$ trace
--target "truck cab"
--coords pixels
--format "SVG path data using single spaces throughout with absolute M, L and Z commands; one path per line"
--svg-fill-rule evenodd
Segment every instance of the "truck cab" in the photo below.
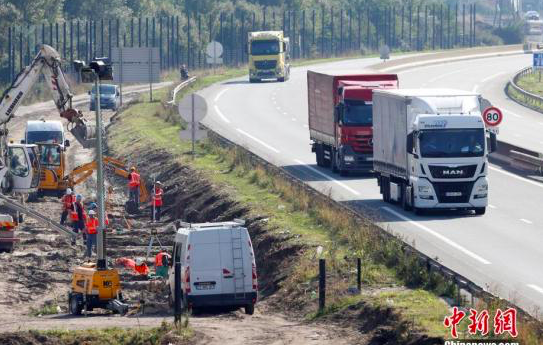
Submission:
M 260 31 L 258 32 L 251 32 L 248 34 L 249 80 L 251 83 L 261 81 L 265 79 L 275 79 L 281 82 L 288 80 L 290 75 L 290 58 L 289 54 L 290 46 L 288 37 L 284 37 L 283 31 Z

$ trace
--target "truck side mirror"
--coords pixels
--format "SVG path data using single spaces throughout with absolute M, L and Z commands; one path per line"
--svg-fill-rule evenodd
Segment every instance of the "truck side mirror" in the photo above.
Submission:
M 70 142 L 67 138 L 65 141 L 65 147 L 70 147 Z
M 496 152 L 498 148 L 497 140 L 497 136 L 496 133 L 490 133 L 490 152 L 488 153 Z
M 334 107 L 334 122 L 339 122 L 340 118 L 340 112 L 342 109 L 342 104 L 340 103 Z

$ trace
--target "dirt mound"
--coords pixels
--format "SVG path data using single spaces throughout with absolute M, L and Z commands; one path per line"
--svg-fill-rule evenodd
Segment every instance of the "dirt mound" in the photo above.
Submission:
M 60 339 L 54 337 L 42 335 L 37 332 L 27 331 L 29 332 L 0 333 L 0 344 L 7 345 L 56 345 L 61 344 Z

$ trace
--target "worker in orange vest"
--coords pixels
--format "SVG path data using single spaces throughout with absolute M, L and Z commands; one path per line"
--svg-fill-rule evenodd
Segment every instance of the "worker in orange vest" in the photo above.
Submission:
M 171 257 L 167 252 L 163 251 L 160 251 L 155 257 L 155 269 L 156 275 L 164 278 L 168 278 L 168 271 L 169 263 L 171 259 Z
M 84 232 L 85 226 L 86 214 L 83 205 L 82 201 L 83 199 L 81 194 L 77 194 L 75 200 L 73 204 L 73 208 L 70 214 L 71 216 L 73 230 L 75 233 L 79 233 L 79 231 L 83 232 L 83 238 L 85 239 L 86 237 Z M 73 241 L 72 244 L 76 244 Z
M 153 202 L 153 206 L 151 214 L 151 220 L 154 221 L 160 221 L 161 215 L 161 210 L 163 203 L 162 196 L 163 198 L 163 193 L 162 184 L 160 181 L 156 181 L 154 188 Z M 153 215 L 153 211 L 154 213 L 154 218 Z
M 135 203 L 136 207 L 139 207 L 139 197 L 140 179 L 140 175 L 136 172 L 136 168 L 135 167 L 131 167 L 131 171 L 128 176 L 129 196 L 129 200 L 133 201 Z
M 90 259 L 92 252 L 92 247 L 94 247 L 94 251 L 96 252 L 97 237 L 97 233 L 99 225 L 99 221 L 96 217 L 96 213 L 94 210 L 90 210 L 88 219 L 86 221 L 86 231 L 87 235 L 86 242 L 86 252 L 85 256 Z
M 135 264 L 134 269 L 138 274 L 146 276 L 149 274 L 149 269 L 146 263 L 140 258 L 136 258 L 135 260 Z
M 96 209 L 98 209 L 97 204 L 95 202 L 91 202 L 89 206 L 88 207 L 89 211 L 92 210 L 94 210 L 95 212 L 99 211 Z M 105 218 L 105 225 L 107 226 L 109 225 L 109 221 L 108 216 L 106 211 Z M 98 216 L 95 217 L 98 219 Z
M 68 215 L 73 209 L 73 204 L 75 201 L 75 196 L 73 195 L 73 191 L 69 188 L 67 188 L 66 193 L 62 198 L 63 208 L 63 210 L 61 216 L 60 225 L 64 225 L 65 222 Z

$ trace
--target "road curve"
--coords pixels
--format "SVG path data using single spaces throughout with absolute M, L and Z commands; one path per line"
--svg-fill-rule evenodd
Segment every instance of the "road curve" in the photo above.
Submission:
M 489 168 L 490 204 L 486 215 L 478 216 L 445 212 L 421 216 L 405 212 L 398 207 L 382 202 L 375 179 L 368 177 L 344 178 L 316 166 L 314 154 L 311 154 L 307 117 L 306 70 L 357 70 L 378 63 L 377 59 L 368 58 L 323 64 L 292 69 L 291 80 L 285 83 L 248 84 L 247 78 L 235 79 L 211 86 L 201 92 L 208 102 L 209 114 L 203 122 L 212 129 L 269 161 L 288 170 L 314 188 L 330 194 L 334 199 L 348 204 L 362 211 L 371 210 L 378 215 L 382 227 L 400 236 L 422 252 L 495 294 L 513 301 L 534 315 L 538 309 L 543 308 L 543 274 L 540 263 L 543 256 L 543 213 L 539 209 L 543 202 L 543 185 L 506 172 L 494 165 Z M 500 135 L 500 139 L 543 151 L 543 143 L 538 140 L 538 125 L 543 129 L 543 117 L 508 100 L 503 93 L 504 82 L 517 70 L 529 63 L 529 57 L 520 54 L 512 56 L 487 58 L 414 68 L 400 72 L 400 87 L 440 87 L 444 86 L 469 90 L 477 89 L 492 102 L 506 110 Z

